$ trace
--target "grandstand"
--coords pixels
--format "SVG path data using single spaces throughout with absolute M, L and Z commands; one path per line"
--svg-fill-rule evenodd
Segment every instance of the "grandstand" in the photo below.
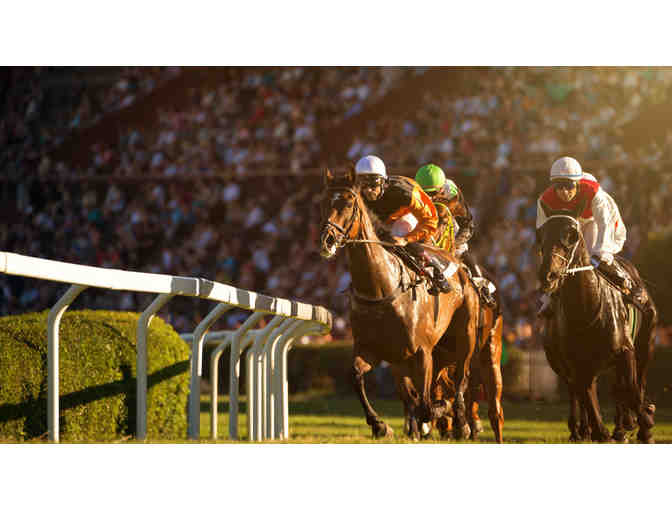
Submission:
M 463 189 L 478 222 L 471 250 L 496 276 L 505 304 L 506 339 L 524 347 L 533 343 L 532 327 L 537 297 L 533 246 L 535 199 L 547 181 L 548 167 L 555 158 L 568 153 L 578 158 L 616 199 L 629 230 L 624 255 L 635 258 L 651 236 L 670 236 L 672 220 L 666 209 L 672 188 L 669 166 L 672 134 L 665 122 L 672 88 L 672 69 L 622 68 L 265 68 L 6 68 L 1 73 L 0 157 L 3 224 L 0 233 L 4 251 L 85 264 L 139 271 L 207 277 L 223 283 L 324 306 L 335 312 L 334 336 L 347 336 L 346 297 L 341 293 L 350 282 L 342 258 L 327 266 L 317 255 L 321 170 L 326 164 L 338 168 L 368 152 L 382 156 L 392 173 L 411 175 L 428 160 L 441 165 Z M 36 286 L 19 278 L 1 277 L 0 315 L 47 308 L 64 289 L 54 282 Z M 136 309 L 147 306 L 138 295 L 100 292 L 82 296 L 78 307 Z M 178 331 L 191 330 L 208 311 L 177 299 L 164 312 Z M 228 315 L 227 322 L 239 325 L 246 317 L 237 312 Z

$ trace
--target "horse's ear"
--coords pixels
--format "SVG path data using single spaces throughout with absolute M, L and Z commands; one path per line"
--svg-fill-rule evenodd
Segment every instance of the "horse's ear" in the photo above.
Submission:
M 327 168 L 325 168 L 324 175 L 324 183 L 325 187 L 328 187 L 333 179 L 333 175 L 331 171 Z
M 349 183 L 354 185 L 356 176 L 355 167 L 353 163 L 350 163 L 349 168 L 348 166 L 347 177 Z

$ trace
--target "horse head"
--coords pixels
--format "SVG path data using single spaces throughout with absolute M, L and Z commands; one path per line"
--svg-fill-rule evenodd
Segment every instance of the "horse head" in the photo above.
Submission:
M 552 215 L 546 221 L 537 231 L 537 244 L 541 253 L 541 262 L 538 275 L 542 291 L 549 294 L 553 293 L 560 287 L 566 276 L 574 273 L 576 269 L 584 269 L 573 267 L 578 263 L 587 263 L 588 256 L 578 220 L 571 216 L 565 215 Z
M 350 169 L 344 177 L 336 177 L 326 168 L 324 175 L 325 189 L 321 204 L 323 226 L 320 239 L 320 253 L 323 258 L 328 259 L 334 256 L 339 248 L 343 247 L 350 240 L 357 238 L 361 228 L 361 215 L 362 207 L 361 198 L 355 184 L 355 178 L 354 169 Z

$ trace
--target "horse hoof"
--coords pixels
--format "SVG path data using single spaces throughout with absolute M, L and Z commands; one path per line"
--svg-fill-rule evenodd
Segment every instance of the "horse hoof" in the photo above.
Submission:
M 470 437 L 471 431 L 471 430 L 468 424 L 465 424 L 461 427 L 455 427 L 454 430 L 454 435 L 455 439 L 461 439 Z
M 652 436 L 646 437 L 639 435 L 638 434 L 638 439 L 640 443 L 645 444 L 655 444 L 655 441 Z
M 432 430 L 431 423 L 427 422 L 423 422 L 420 429 L 420 434 L 422 439 L 428 439 L 431 435 Z
M 474 428 L 473 432 L 474 432 L 477 434 L 483 432 L 484 429 L 482 423 L 480 419 L 478 419 L 474 421 Z
M 626 444 L 629 442 L 628 438 L 625 433 L 626 432 L 614 432 L 612 435 L 612 440 L 617 443 Z
M 376 423 L 372 427 L 372 431 L 374 439 L 386 438 L 390 438 L 394 436 L 393 429 L 389 425 L 381 421 Z

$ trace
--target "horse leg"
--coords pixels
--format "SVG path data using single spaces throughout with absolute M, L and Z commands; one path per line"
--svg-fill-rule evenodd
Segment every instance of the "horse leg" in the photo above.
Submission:
M 480 367 L 475 367 L 472 372 L 466 400 L 467 419 L 470 429 L 470 434 L 469 438 L 472 440 L 476 440 L 479 433 L 482 432 L 483 428 L 478 415 L 481 378 L 481 372 Z
M 365 360 L 361 355 L 355 355 L 353 363 L 353 385 L 365 413 L 367 423 L 372 429 L 373 438 L 389 437 L 393 436 L 393 430 L 383 420 L 379 418 L 377 414 L 369 402 L 366 394 L 364 377 L 366 373 L 372 369 L 372 365 Z
M 496 442 L 503 443 L 503 431 L 504 415 L 501 403 L 502 392 L 501 355 L 502 344 L 501 341 L 501 318 L 497 318 L 498 322 L 493 329 L 495 333 L 491 334 L 489 339 L 479 357 L 481 373 L 484 374 L 486 392 L 488 400 L 488 415 L 491 426 L 494 433 Z
M 634 429 L 635 425 L 632 412 L 627 404 L 627 388 L 625 382 L 623 367 L 618 365 L 616 371 L 616 380 L 613 389 L 613 395 L 616 403 L 615 408 L 615 416 L 614 420 L 615 424 L 614 430 L 611 438 L 618 442 L 627 442 L 626 432 Z
M 465 393 L 468 387 L 469 377 L 469 365 L 471 354 L 469 351 L 460 353 L 460 347 L 458 347 L 458 361 L 456 365 L 455 376 L 455 382 L 456 392 L 453 407 L 453 412 L 454 416 L 453 423 L 453 434 L 456 439 L 466 438 L 470 436 L 470 427 L 467 421 L 466 416 Z
M 624 397 L 625 407 L 636 414 L 639 427 L 637 437 L 640 442 L 647 443 L 653 443 L 651 430 L 654 424 L 653 415 L 655 407 L 645 406 L 643 399 L 643 391 L 641 391 L 641 387 L 637 382 L 637 364 L 635 359 L 635 355 L 631 349 L 625 349 L 621 356 L 621 368 L 624 379 Z
M 442 402 L 437 402 L 437 405 L 432 405 L 432 383 L 433 363 L 431 351 L 421 347 L 417 351 L 411 362 L 411 371 L 413 382 L 416 387 L 420 389 L 419 400 L 419 406 L 415 406 L 413 410 L 416 418 L 423 428 L 434 420 L 441 418 L 447 411 Z
M 403 404 L 404 412 L 404 432 L 409 438 L 417 441 L 421 436 L 421 428 L 416 417 L 415 409 L 420 405 L 420 400 L 417 392 L 414 387 L 412 382 L 408 376 L 396 376 L 398 392 Z
M 596 377 L 592 377 L 590 383 L 584 386 L 580 395 L 582 404 L 585 408 L 592 431 L 590 438 L 594 441 L 603 442 L 607 442 L 610 438 L 609 433 L 603 422 L 600 412 L 599 403 L 597 396 L 596 381 L 597 381 Z
M 433 423 L 439 431 L 441 439 L 449 439 L 452 428 L 452 403 L 454 391 L 453 384 L 449 377 L 447 368 L 441 368 L 437 363 L 438 357 L 435 351 L 434 360 L 434 371 L 438 374 L 433 384 L 432 391 L 432 406 L 442 406 L 444 409 L 443 415 L 439 418 L 434 419 Z
M 568 421 L 568 427 L 570 431 L 570 436 L 569 440 L 572 442 L 579 442 L 583 440 L 583 435 L 579 425 L 579 418 L 578 416 L 582 411 L 576 390 L 574 389 L 573 385 L 568 385 L 570 404 L 570 413 Z
M 651 304 L 644 315 L 644 321 L 637 338 L 635 342 L 636 348 L 637 375 L 639 402 L 639 408 L 637 411 L 639 429 L 637 437 L 643 443 L 654 443 L 652 436 L 652 429 L 654 425 L 655 404 L 646 401 L 646 386 L 649 362 L 652 360 L 655 343 L 655 332 L 658 319 L 655 307 Z

